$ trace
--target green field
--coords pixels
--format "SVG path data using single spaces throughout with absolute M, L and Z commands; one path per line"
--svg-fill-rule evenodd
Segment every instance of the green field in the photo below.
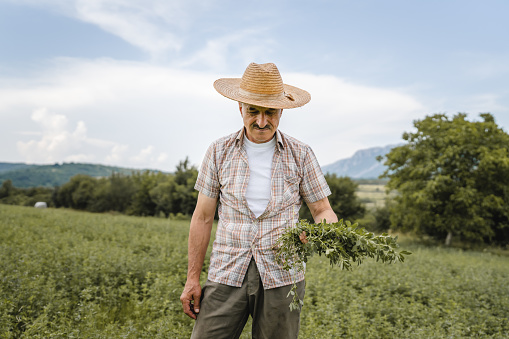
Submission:
M 385 184 L 375 183 L 368 184 L 358 184 L 356 194 L 368 210 L 372 210 L 376 208 L 382 208 L 385 204 L 386 198 L 394 197 L 395 193 L 387 194 Z
M 179 297 L 185 282 L 188 222 L 157 218 L 145 218 L 50 209 L 42 210 L 26 207 L 0 205 L 0 338 L 188 338 L 194 322 L 182 313 Z M 315 256 L 308 265 L 305 303 L 302 315 L 301 338 L 456 338 L 475 337 L 509 338 L 509 257 L 495 254 L 425 246 L 408 239 L 402 239 L 402 247 L 413 252 L 403 264 L 387 265 L 369 261 L 349 272 L 331 268 L 324 259 Z M 250 338 L 247 327 L 242 338 Z
M 387 196 L 385 189 L 385 185 L 381 184 L 359 184 L 356 191 L 356 194 L 368 210 L 373 209 L 379 207 L 383 207 L 385 204 L 385 200 Z

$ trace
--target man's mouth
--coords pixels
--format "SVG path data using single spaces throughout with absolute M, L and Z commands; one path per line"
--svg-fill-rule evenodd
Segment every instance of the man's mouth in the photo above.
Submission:
M 261 130 L 265 130 L 269 131 L 272 129 L 268 126 L 267 126 L 263 128 L 261 128 L 257 125 L 253 125 L 253 128 L 256 129 Z

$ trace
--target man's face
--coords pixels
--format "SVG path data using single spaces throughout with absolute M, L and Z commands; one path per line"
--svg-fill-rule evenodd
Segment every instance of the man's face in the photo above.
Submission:
M 247 137 L 249 140 L 255 143 L 263 143 L 271 140 L 273 137 L 278 127 L 280 118 L 282 114 L 283 109 L 278 109 L 262 107 L 243 103 L 239 103 L 239 108 L 242 116 Z

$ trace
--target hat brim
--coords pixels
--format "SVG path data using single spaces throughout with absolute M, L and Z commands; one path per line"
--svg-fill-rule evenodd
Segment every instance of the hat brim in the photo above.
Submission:
M 241 78 L 222 78 L 214 81 L 214 88 L 222 95 L 230 99 L 240 102 L 263 107 L 281 109 L 285 109 L 301 107 L 310 101 L 311 97 L 307 91 L 301 89 L 287 84 L 283 84 L 285 95 L 278 98 L 255 98 L 241 94 L 240 88 Z

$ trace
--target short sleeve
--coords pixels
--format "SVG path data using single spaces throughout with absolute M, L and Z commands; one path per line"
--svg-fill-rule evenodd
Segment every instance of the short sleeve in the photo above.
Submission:
M 303 167 L 303 174 L 300 189 L 300 194 L 306 203 L 312 203 L 327 197 L 332 193 L 327 183 L 314 153 L 308 145 Z
M 197 190 L 201 193 L 211 198 L 217 198 L 219 195 L 220 186 L 218 178 L 218 172 L 216 164 L 216 147 L 214 142 L 208 148 L 204 158 L 201 165 L 196 183 L 194 187 Z

